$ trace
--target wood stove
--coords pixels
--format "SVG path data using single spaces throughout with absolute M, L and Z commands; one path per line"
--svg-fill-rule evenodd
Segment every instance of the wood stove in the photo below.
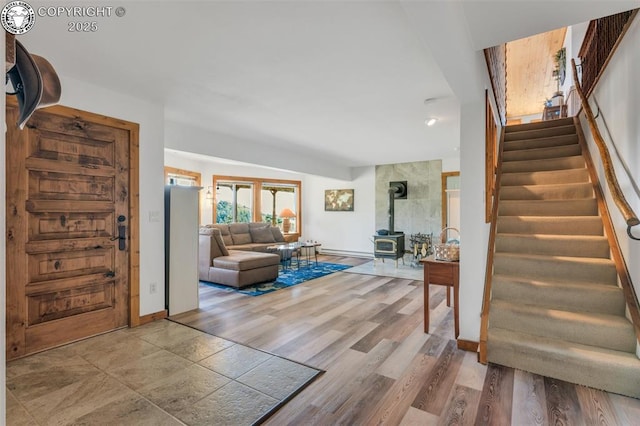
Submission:
M 384 261 L 385 258 L 394 259 L 396 266 L 398 265 L 398 259 L 402 259 L 404 265 L 405 243 L 405 236 L 403 232 L 394 230 L 395 204 L 395 199 L 403 198 L 406 199 L 407 195 L 407 182 L 391 182 L 388 190 L 389 198 L 388 216 L 389 222 L 389 230 L 379 230 L 376 236 L 374 234 L 374 259 L 380 258 Z
M 405 250 L 405 242 L 404 233 L 395 233 L 392 235 L 374 235 L 374 256 L 377 260 L 379 258 L 384 261 L 385 258 L 392 259 L 398 264 L 398 259 L 403 259 L 403 265 L 405 260 L 403 258 Z

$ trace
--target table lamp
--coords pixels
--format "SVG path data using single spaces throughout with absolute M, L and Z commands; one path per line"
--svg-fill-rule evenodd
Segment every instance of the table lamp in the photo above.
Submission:
M 289 231 L 291 226 L 290 219 L 296 217 L 296 214 L 293 212 L 288 208 L 285 208 L 280 212 L 279 217 L 283 218 L 283 231 L 286 233 L 290 232 Z

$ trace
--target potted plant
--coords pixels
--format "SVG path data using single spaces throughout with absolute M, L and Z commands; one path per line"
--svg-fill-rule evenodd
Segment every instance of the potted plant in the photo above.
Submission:
M 552 106 L 559 106 L 564 104 L 564 100 L 563 93 L 560 89 L 560 87 L 564 82 L 566 74 L 566 50 L 563 46 L 563 48 L 559 49 L 554 56 L 555 68 L 553 72 L 553 76 L 556 80 L 557 85 L 557 89 L 552 98 Z

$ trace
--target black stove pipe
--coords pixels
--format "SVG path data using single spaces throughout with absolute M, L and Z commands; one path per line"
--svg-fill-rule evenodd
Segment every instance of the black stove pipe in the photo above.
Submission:
M 395 234 L 394 225 L 395 211 L 394 213 L 395 194 L 400 192 L 400 188 L 396 186 L 391 186 L 388 190 L 389 197 L 388 214 L 389 227 L 388 229 L 389 235 Z

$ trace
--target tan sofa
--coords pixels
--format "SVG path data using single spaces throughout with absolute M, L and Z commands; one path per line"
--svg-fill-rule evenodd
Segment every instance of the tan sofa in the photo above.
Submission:
M 273 227 L 268 223 L 258 222 L 252 222 L 249 223 L 215 224 L 207 225 L 204 227 L 219 229 L 226 248 L 230 250 L 240 250 L 266 252 L 267 247 L 280 244 L 286 244 L 285 239 L 279 228 Z
M 199 280 L 211 282 L 240 288 L 257 283 L 275 280 L 278 276 L 278 270 L 280 262 L 280 254 L 238 250 L 227 250 L 220 231 L 217 227 L 201 227 L 199 238 Z

